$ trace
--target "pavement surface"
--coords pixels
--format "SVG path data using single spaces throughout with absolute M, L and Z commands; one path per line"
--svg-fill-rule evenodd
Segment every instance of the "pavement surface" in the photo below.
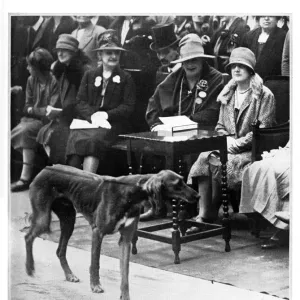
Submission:
M 173 253 L 169 245 L 144 239 L 139 239 L 138 244 L 139 253 L 131 258 L 130 269 L 130 289 L 131 299 L 223 299 L 227 300 L 244 299 L 287 299 L 289 294 L 288 249 L 283 249 L 271 255 L 262 252 L 254 238 L 250 236 L 246 240 L 241 236 L 234 234 L 232 240 L 232 250 L 229 254 L 224 252 L 224 243 L 220 236 L 183 245 L 180 253 L 181 265 L 173 265 Z M 10 201 L 10 221 L 9 236 L 10 246 L 9 289 L 10 299 L 46 299 L 67 299 L 71 297 L 75 299 L 119 299 L 120 281 L 117 240 L 118 234 L 106 238 L 103 244 L 103 250 L 100 261 L 101 267 L 100 275 L 105 294 L 93 294 L 90 289 L 89 284 L 90 244 L 90 229 L 85 219 L 78 215 L 74 232 L 69 244 L 67 255 L 72 270 L 80 279 L 80 283 L 71 283 L 66 281 L 58 260 L 55 254 L 59 235 L 59 225 L 55 215 L 51 225 L 52 233 L 36 239 L 34 245 L 34 252 L 36 271 L 34 278 L 27 276 L 24 265 L 25 259 L 25 252 L 24 237 L 28 223 L 25 212 L 31 213 L 27 190 L 26 192 L 12 194 Z M 263 290 L 271 295 L 261 293 Z

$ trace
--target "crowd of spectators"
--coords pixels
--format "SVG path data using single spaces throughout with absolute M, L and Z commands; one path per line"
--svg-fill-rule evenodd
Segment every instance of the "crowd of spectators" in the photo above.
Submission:
M 290 38 L 288 16 L 103 16 L 11 16 L 11 133 L 12 161 L 15 151 L 21 154 L 22 168 L 17 181 L 10 186 L 13 192 L 27 189 L 34 176 L 37 155 L 42 149 L 47 157 L 47 164 L 61 163 L 95 173 L 103 171 L 102 162 L 106 160 L 107 154 L 120 133 L 142 131 L 158 131 L 162 125 L 159 117 L 166 116 L 185 115 L 200 125 L 208 125 L 228 135 L 229 175 L 229 187 L 241 186 L 243 172 L 251 163 L 251 122 L 255 119 L 260 119 L 261 127 L 274 126 L 276 101 L 272 92 L 264 86 L 264 80 L 269 76 L 290 76 L 289 48 Z M 201 200 L 198 218 L 205 221 L 215 218 L 219 200 L 218 157 L 217 153 L 202 153 L 191 169 L 189 178 L 197 177 Z M 73 119 L 85 120 L 92 128 L 69 129 Z M 207 194 L 213 189 L 212 195 Z

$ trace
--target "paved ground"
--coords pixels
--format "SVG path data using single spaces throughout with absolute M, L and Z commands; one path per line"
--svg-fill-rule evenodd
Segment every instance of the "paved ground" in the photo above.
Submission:
M 139 253 L 131 258 L 130 275 L 131 291 L 132 299 L 196 299 L 198 294 L 200 299 L 279 299 L 259 292 L 264 291 L 282 298 L 289 296 L 289 273 L 288 269 L 289 257 L 288 248 L 266 253 L 259 248 L 260 242 L 248 234 L 245 238 L 245 230 L 234 230 L 231 245 L 233 250 L 229 253 L 225 253 L 223 240 L 219 237 L 193 242 L 182 246 L 180 265 L 173 265 L 173 253 L 169 245 L 142 239 L 138 243 Z M 59 236 L 59 227 L 56 217 L 53 218 L 51 234 L 42 236 L 46 239 L 36 239 L 34 246 L 34 253 L 36 261 L 36 277 L 31 278 L 26 275 L 24 268 L 25 250 L 23 237 L 26 230 L 20 231 L 26 224 L 24 220 L 25 212 L 30 212 L 27 192 L 13 194 L 10 201 L 11 205 L 10 256 L 11 261 L 10 270 L 10 287 L 11 299 L 65 299 L 69 298 L 80 299 L 118 299 L 120 278 L 118 268 L 118 250 L 117 243 L 118 235 L 110 236 L 105 239 L 101 259 L 101 268 L 102 283 L 105 289 L 105 294 L 99 295 L 92 294 L 89 287 L 88 272 L 90 257 L 90 230 L 85 220 L 79 215 L 77 219 L 75 230 L 68 249 L 68 257 L 74 272 L 82 281 L 77 284 L 66 282 L 55 253 L 57 246 L 56 242 Z M 232 285 L 226 285 L 221 283 L 228 283 Z

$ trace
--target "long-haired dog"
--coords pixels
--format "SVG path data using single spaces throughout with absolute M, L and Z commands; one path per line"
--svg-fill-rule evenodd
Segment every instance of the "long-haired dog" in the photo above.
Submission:
M 157 174 L 137 175 L 131 175 L 118 177 L 102 176 L 67 166 L 57 165 L 44 169 L 37 175 L 30 186 L 29 195 L 32 207 L 32 222 L 29 232 L 25 235 L 26 247 L 26 270 L 28 275 L 33 275 L 34 269 L 34 262 L 32 249 L 34 240 L 37 236 L 50 230 L 51 210 L 57 215 L 60 221 L 61 233 L 58 248 L 56 253 L 59 259 L 67 280 L 73 282 L 78 282 L 79 280 L 70 269 L 66 257 L 67 244 L 73 232 L 76 215 L 76 211 L 82 213 L 92 227 L 92 241 L 90 273 L 90 285 L 93 292 L 98 293 L 103 292 L 99 278 L 101 243 L 104 236 L 119 231 L 121 235 L 119 242 L 121 250 L 120 260 L 121 282 L 121 299 L 130 300 L 128 278 L 131 243 L 133 236 L 136 231 L 139 218 L 142 201 L 151 201 L 156 209 L 160 208 L 162 199 L 177 199 L 192 203 L 199 199 L 198 193 L 186 185 L 181 176 L 169 170 L 163 170 Z M 136 253 L 135 244 L 132 251 Z

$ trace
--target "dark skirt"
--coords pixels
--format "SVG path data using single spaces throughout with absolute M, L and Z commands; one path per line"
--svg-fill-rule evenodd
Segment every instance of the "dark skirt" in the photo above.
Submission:
M 69 126 L 70 126 L 69 122 L 68 122 L 63 119 L 52 120 L 50 123 L 42 127 L 38 134 L 37 138 L 37 142 L 41 144 L 49 147 L 50 149 L 49 161 L 53 164 L 66 164 L 66 151 L 67 143 L 70 131 Z
M 35 150 L 37 148 L 38 144 L 36 140 L 39 131 L 43 126 L 43 122 L 37 119 L 27 117 L 23 117 L 20 122 L 11 132 L 11 145 L 14 149 L 19 150 L 26 148 L 24 149 L 33 149 Z
M 111 129 L 100 128 L 94 129 L 71 129 L 67 145 L 66 154 L 67 156 L 76 154 L 77 155 L 85 157 L 88 156 L 93 156 L 99 158 L 103 158 L 110 146 L 116 141 L 119 134 L 123 133 L 128 132 L 128 127 L 118 123 L 119 124 L 113 124 Z

